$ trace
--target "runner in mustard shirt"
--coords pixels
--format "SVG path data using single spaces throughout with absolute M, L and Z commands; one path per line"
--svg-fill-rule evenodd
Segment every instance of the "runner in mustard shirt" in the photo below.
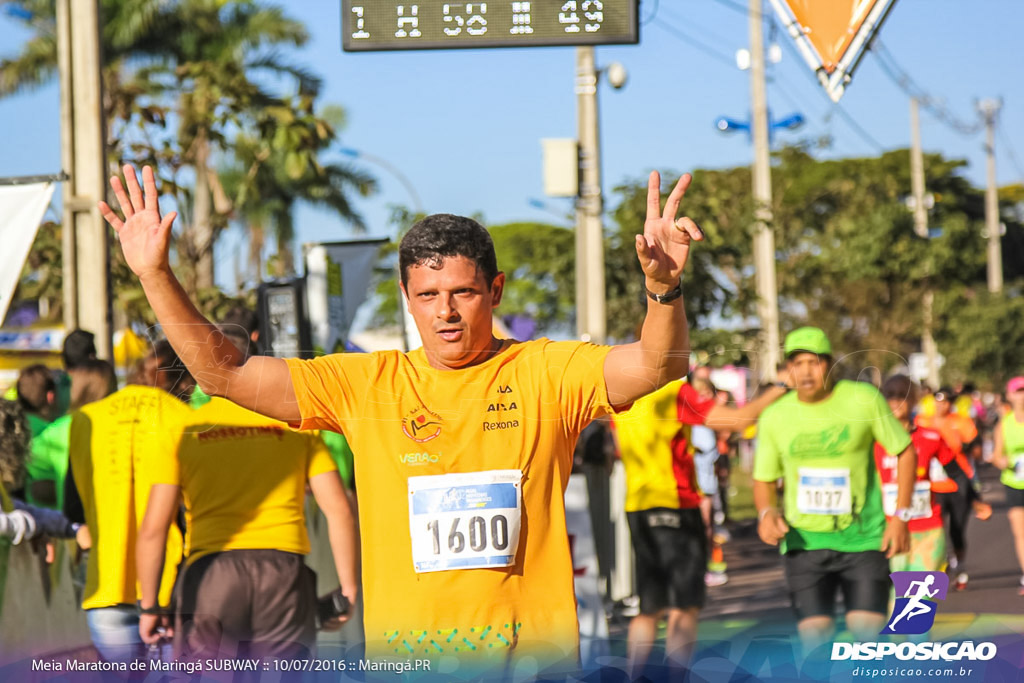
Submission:
M 517 664 L 542 669 L 577 666 L 578 626 L 563 499 L 576 438 L 590 420 L 628 405 L 687 371 L 689 344 L 681 281 L 691 242 L 703 236 L 690 218 L 675 218 L 691 176 L 683 174 L 661 209 L 660 175 L 650 174 L 647 218 L 635 245 L 649 298 L 639 342 L 613 347 L 574 342 L 497 340 L 492 333 L 493 314 L 505 286 L 488 232 L 471 219 L 443 214 L 423 218 L 404 236 L 399 249 L 402 290 L 424 345 L 412 353 L 336 354 L 308 361 L 245 357 L 195 309 L 169 267 L 167 252 L 174 212 L 161 217 L 153 169 L 143 168 L 144 192 L 132 167 L 125 166 L 127 192 L 119 177 L 111 182 L 126 219 L 122 220 L 103 202 L 100 210 L 118 233 L 122 248 L 171 342 L 182 351 L 207 394 L 223 396 L 257 412 L 295 425 L 343 431 L 355 452 L 356 483 L 366 502 L 360 508 L 367 652 L 370 657 L 387 655 L 405 661 L 426 657 L 444 663 L 450 677 L 474 677 Z

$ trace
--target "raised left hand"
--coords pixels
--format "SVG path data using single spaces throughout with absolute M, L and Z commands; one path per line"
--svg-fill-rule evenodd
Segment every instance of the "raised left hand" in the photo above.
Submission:
M 663 211 L 660 205 L 660 174 L 653 170 L 649 177 L 646 217 L 643 234 L 636 236 L 636 250 L 642 268 L 648 280 L 665 286 L 667 292 L 675 288 L 684 270 L 688 257 L 691 242 L 703 240 L 703 233 L 693 220 L 685 216 L 676 218 L 681 201 L 692 179 L 690 174 L 683 174 L 670 194 Z

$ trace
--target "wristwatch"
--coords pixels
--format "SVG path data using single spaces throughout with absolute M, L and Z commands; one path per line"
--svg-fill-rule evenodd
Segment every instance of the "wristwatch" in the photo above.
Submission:
M 897 508 L 894 512 L 893 517 L 902 521 L 907 522 L 911 521 L 912 517 L 912 508 Z
M 646 294 L 649 298 L 658 303 L 664 304 L 671 303 L 682 296 L 681 280 L 675 288 L 664 294 L 656 294 L 645 287 Z

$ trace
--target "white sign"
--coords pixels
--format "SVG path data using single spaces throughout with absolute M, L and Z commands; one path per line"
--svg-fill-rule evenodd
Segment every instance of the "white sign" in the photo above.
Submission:
M 23 185 L 0 186 L 0 244 L 4 245 L 0 253 L 0 322 L 5 317 L 19 279 L 23 265 L 34 241 L 41 220 L 50 202 L 54 189 L 54 183 L 35 183 Z

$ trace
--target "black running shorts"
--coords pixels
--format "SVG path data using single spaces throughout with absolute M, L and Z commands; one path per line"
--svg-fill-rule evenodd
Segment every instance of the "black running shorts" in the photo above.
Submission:
M 636 560 L 636 583 L 639 595 L 641 614 L 652 615 L 666 608 L 702 608 L 706 597 L 705 575 L 708 555 L 706 530 L 699 509 L 654 508 L 646 510 L 627 513 Z
M 816 616 L 834 617 L 837 591 L 842 590 L 846 612 L 857 610 L 887 614 L 890 585 L 888 560 L 882 551 L 843 552 L 827 549 L 790 551 L 784 557 L 785 573 L 793 607 L 798 620 Z

